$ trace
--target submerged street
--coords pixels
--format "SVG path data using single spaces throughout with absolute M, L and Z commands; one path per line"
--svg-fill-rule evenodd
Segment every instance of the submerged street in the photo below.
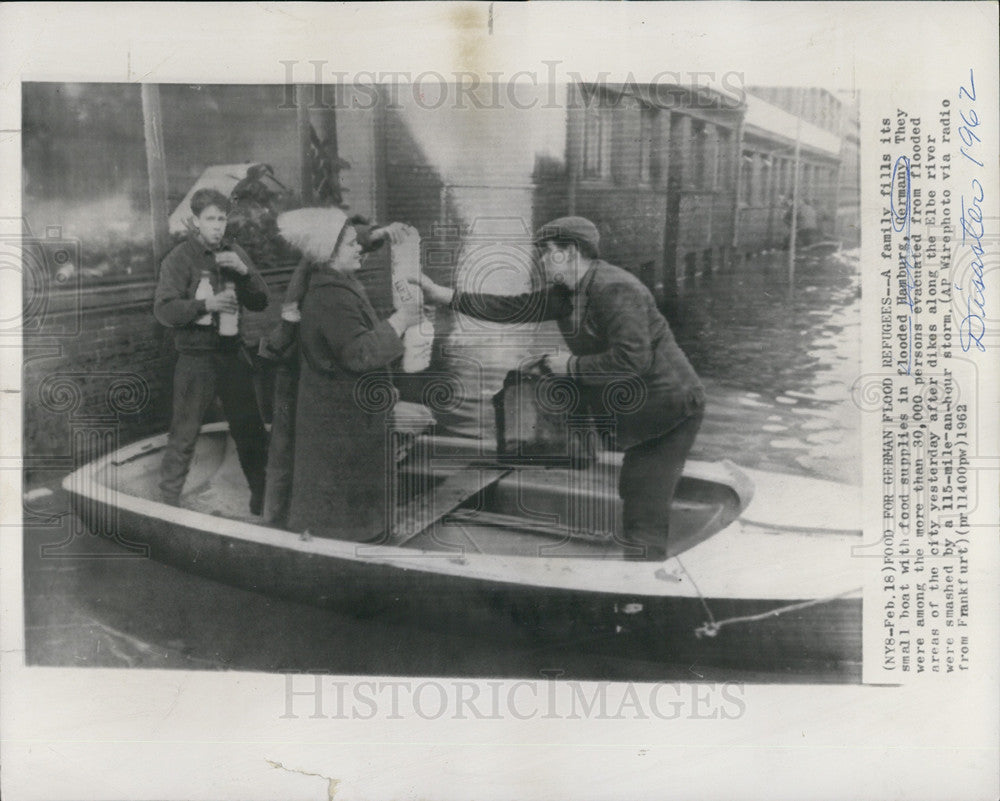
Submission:
M 814 259 L 798 259 L 795 288 L 788 292 L 787 252 L 766 253 L 733 274 L 722 274 L 689 290 L 671 321 L 679 342 L 705 382 L 709 399 L 705 420 L 691 457 L 706 460 L 729 459 L 742 466 L 848 483 L 859 483 L 860 460 L 859 451 L 860 410 L 851 402 L 851 387 L 860 374 L 860 289 L 857 250 Z

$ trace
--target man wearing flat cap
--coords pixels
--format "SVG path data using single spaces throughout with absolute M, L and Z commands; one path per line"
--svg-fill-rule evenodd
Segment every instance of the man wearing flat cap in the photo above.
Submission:
M 479 319 L 511 323 L 555 319 L 570 351 L 570 356 L 545 357 L 544 370 L 573 378 L 595 409 L 607 395 L 603 391 L 611 382 L 637 378 L 641 387 L 637 403 L 615 410 L 617 446 L 625 452 L 618 487 L 622 499 L 626 558 L 660 561 L 666 559 L 670 506 L 688 454 L 702 420 L 705 401 L 703 386 L 680 348 L 648 289 L 634 275 L 599 258 L 599 233 L 595 225 L 585 218 L 572 216 L 553 220 L 538 231 L 535 237 L 547 286 L 536 292 L 510 296 L 470 293 L 444 288 L 421 275 L 425 299 Z

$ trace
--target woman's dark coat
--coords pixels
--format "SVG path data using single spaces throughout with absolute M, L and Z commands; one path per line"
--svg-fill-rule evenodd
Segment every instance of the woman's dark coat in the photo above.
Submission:
M 386 477 L 394 462 L 387 446 L 387 418 L 396 398 L 388 365 L 403 354 L 402 341 L 391 326 L 378 318 L 360 283 L 354 278 L 327 268 L 312 274 L 308 291 L 302 303 L 300 330 L 300 374 L 295 420 L 295 448 L 292 495 L 288 528 L 317 535 L 362 541 L 374 540 L 386 530 Z

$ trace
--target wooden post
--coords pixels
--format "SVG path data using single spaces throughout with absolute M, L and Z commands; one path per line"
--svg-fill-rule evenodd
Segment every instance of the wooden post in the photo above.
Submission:
M 162 126 L 162 115 L 159 88 L 157 84 L 142 84 L 140 88 L 143 114 L 144 134 L 153 237 L 154 273 L 158 275 L 159 267 L 169 248 L 168 198 L 166 168 Z
M 372 218 L 384 224 L 390 222 L 388 215 L 388 192 L 387 188 L 388 142 L 387 130 L 389 123 L 384 95 L 380 89 L 377 102 L 373 111 L 372 122 L 373 149 L 374 157 L 372 166 L 374 193 L 372 205 Z
M 832 237 L 840 241 L 839 248 L 843 243 L 840 214 L 840 202 L 843 191 L 842 181 L 845 158 L 847 132 L 846 131 L 846 122 L 844 118 L 843 102 L 837 97 L 836 111 L 838 115 L 837 133 L 840 139 L 840 149 L 838 155 L 833 196 L 833 214 L 834 228 Z
M 802 101 L 800 96 L 799 113 L 797 117 L 792 194 L 791 227 L 789 239 L 788 269 L 789 281 L 789 293 L 793 292 L 795 271 L 795 255 L 797 239 L 797 227 L 799 184 L 800 169 L 802 110 Z
M 576 84 L 571 82 L 567 86 L 567 121 L 566 144 L 567 188 L 567 205 L 566 214 L 571 216 L 576 214 L 577 192 L 583 154 L 583 132 L 581 126 L 585 124 L 585 110 L 580 114 L 578 104 L 581 99 L 578 94 Z
M 305 85 L 296 86 L 297 96 L 296 106 L 300 153 L 300 188 L 303 205 L 312 205 L 314 199 L 313 194 L 311 161 L 310 155 L 311 149 L 311 122 L 308 108 L 305 97 Z
M 449 223 L 449 202 L 451 194 L 451 187 L 447 182 L 442 182 L 439 193 L 439 212 L 438 225 L 445 228 Z
M 320 133 L 326 149 L 333 159 L 333 166 L 332 173 L 329 177 L 332 184 L 333 199 L 336 205 L 343 205 L 344 203 L 339 154 L 339 143 L 337 127 L 337 119 L 335 110 L 338 106 L 336 93 L 339 86 L 334 85 L 334 103 L 332 108 L 323 104 L 324 109 L 321 113 L 324 117 L 324 124 Z M 325 89 L 320 83 L 313 86 L 318 98 Z
M 743 189 L 742 160 L 743 156 L 743 147 L 745 128 L 745 108 L 740 116 L 735 137 L 734 151 L 732 155 L 732 164 L 735 171 L 733 186 L 733 208 L 732 239 L 731 244 L 734 250 L 738 249 L 740 245 L 741 221 L 741 196 Z

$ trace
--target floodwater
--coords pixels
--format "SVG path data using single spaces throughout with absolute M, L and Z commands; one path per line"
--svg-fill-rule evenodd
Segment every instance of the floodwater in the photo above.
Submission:
M 34 665 L 169 668 L 192 670 L 313 671 L 335 674 L 422 675 L 474 677 L 544 677 L 653 681 L 831 682 L 859 680 L 859 670 L 803 674 L 780 668 L 765 671 L 707 664 L 648 662 L 636 654 L 588 656 L 571 647 L 525 640 L 498 648 L 492 631 L 475 638 L 374 617 L 358 617 L 271 598 L 217 583 L 142 558 L 84 559 L 73 557 L 71 545 L 58 556 L 41 558 L 40 546 L 64 540 L 75 521 L 60 490 L 32 507 L 40 517 L 24 529 L 27 662 Z M 703 460 L 728 459 L 744 467 L 854 484 L 859 474 L 859 411 L 851 402 L 850 390 L 859 370 L 859 284 L 856 252 L 798 261 L 794 289 L 789 288 L 785 253 L 775 253 L 691 284 L 669 314 L 676 336 L 706 384 L 710 404 L 691 457 Z
M 709 460 L 728 458 L 742 466 L 856 484 L 860 470 L 860 409 L 851 401 L 851 388 L 860 374 L 860 287 L 857 251 L 797 260 L 794 286 L 790 292 L 786 252 L 763 255 L 733 271 L 704 279 L 689 289 L 670 312 L 676 337 L 706 385 L 708 400 L 705 422 L 694 449 L 694 457 Z

